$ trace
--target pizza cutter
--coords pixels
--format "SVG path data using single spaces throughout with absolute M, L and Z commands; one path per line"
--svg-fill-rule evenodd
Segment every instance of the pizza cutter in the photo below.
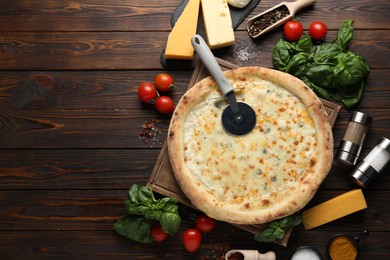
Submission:
M 217 83 L 223 95 L 226 97 L 229 104 L 224 110 L 222 114 L 222 124 L 225 130 L 229 133 L 236 136 L 244 135 L 250 132 L 254 127 L 256 123 L 256 114 L 252 107 L 243 102 L 237 102 L 233 88 L 229 81 L 225 76 L 222 71 L 210 49 L 204 40 L 200 35 L 196 34 L 191 38 L 192 45 L 207 68 Z

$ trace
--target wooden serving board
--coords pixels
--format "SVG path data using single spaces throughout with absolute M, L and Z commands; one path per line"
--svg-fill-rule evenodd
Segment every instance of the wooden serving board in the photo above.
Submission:
M 173 198 L 182 203 L 190 207 L 195 208 L 181 190 L 175 179 L 169 160 L 166 141 L 165 142 L 157 159 L 155 166 L 149 179 L 148 184 L 152 189 L 154 191 L 163 195 Z M 210 75 L 206 67 L 199 61 L 195 68 L 189 83 L 189 88 L 202 79 Z M 325 100 L 321 99 L 329 116 L 329 120 L 332 128 L 336 119 L 341 106 Z M 256 234 L 263 230 L 268 224 L 259 224 L 257 225 L 236 225 L 236 226 L 254 234 Z M 274 242 L 283 246 L 287 246 L 290 237 L 293 229 L 288 229 L 283 239 Z M 237 68 L 238 66 L 217 58 L 219 64 L 223 70 Z

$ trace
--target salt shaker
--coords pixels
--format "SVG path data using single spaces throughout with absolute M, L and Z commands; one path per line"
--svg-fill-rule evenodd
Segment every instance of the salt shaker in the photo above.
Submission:
M 361 112 L 355 111 L 351 116 L 348 125 L 343 138 L 340 143 L 336 158 L 338 161 L 348 165 L 356 165 L 357 160 L 360 154 L 368 132 L 370 126 L 373 118 L 366 114 Z
M 354 171 L 350 174 L 355 181 L 359 186 L 364 188 L 368 186 L 386 167 L 390 162 L 390 141 L 388 138 L 382 137 L 375 146 L 370 152 L 359 164 Z

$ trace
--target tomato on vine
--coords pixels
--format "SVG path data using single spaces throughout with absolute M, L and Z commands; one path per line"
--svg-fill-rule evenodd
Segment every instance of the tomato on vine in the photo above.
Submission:
M 154 83 L 157 89 L 162 92 L 167 92 L 171 90 L 171 88 L 173 88 L 175 87 L 173 77 L 170 75 L 166 73 L 159 73 L 161 74 L 157 74 L 154 79 Z
M 295 20 L 289 20 L 284 26 L 284 35 L 287 40 L 291 42 L 294 42 L 299 40 L 303 33 L 303 27 L 301 23 L 299 21 Z
M 138 96 L 141 101 L 145 103 L 150 103 L 155 100 L 155 99 L 157 96 L 157 92 L 155 87 L 151 82 L 145 81 L 146 82 L 141 82 L 138 87 Z
M 164 114 L 169 114 L 173 112 L 175 107 L 172 99 L 166 96 L 162 96 L 158 97 L 156 102 L 155 103 L 155 107 L 159 113 Z

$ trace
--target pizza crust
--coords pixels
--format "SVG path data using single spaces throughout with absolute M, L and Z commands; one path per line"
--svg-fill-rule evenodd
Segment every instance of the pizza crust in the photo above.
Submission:
M 257 224 L 264 223 L 290 215 L 301 209 L 310 201 L 330 170 L 333 157 L 333 139 L 332 132 L 324 106 L 317 96 L 299 79 L 288 74 L 275 70 L 257 67 L 244 67 L 223 72 L 233 86 L 261 80 L 283 88 L 294 94 L 296 99 L 301 101 L 311 119 L 315 131 L 304 140 L 312 140 L 309 146 L 314 145 L 315 155 L 310 155 L 311 151 L 306 152 L 311 158 L 305 158 L 305 168 L 297 175 L 293 167 L 286 169 L 286 176 L 269 170 L 265 174 L 261 169 L 257 169 L 258 177 L 253 172 L 245 173 L 258 166 L 262 163 L 242 164 L 235 155 L 244 154 L 246 149 L 252 144 L 257 146 L 256 142 L 265 136 L 260 118 L 270 112 L 263 113 L 261 104 L 248 104 L 254 107 L 258 107 L 256 111 L 259 121 L 249 137 L 232 137 L 228 133 L 220 131 L 220 112 L 224 109 L 212 106 L 221 94 L 214 80 L 211 76 L 204 79 L 188 90 L 179 101 L 171 120 L 167 139 L 170 162 L 176 179 L 182 190 L 191 201 L 193 205 L 215 219 L 236 224 Z M 208 154 L 213 153 L 214 145 L 213 137 L 221 141 L 226 147 L 216 150 L 215 156 Z M 267 155 L 272 154 L 277 157 L 278 153 L 283 154 L 290 140 L 286 138 L 282 151 L 267 150 Z M 247 156 L 244 161 L 250 163 L 253 158 L 262 159 L 259 150 L 251 156 Z M 196 139 L 199 144 L 190 145 L 198 130 L 203 131 L 202 138 Z M 283 163 L 287 165 L 292 161 L 296 164 L 302 162 L 289 158 L 285 162 L 277 164 L 283 167 Z M 186 121 L 193 118 L 200 121 L 193 126 Z M 210 109 L 214 111 L 211 115 L 199 120 Z M 213 127 L 210 133 L 206 128 L 209 120 Z M 245 98 L 245 91 L 249 91 L 253 87 L 249 86 L 243 90 Z M 237 146 L 244 139 L 252 140 Z M 300 151 L 305 149 L 304 145 L 300 143 Z M 213 164 L 205 162 L 215 158 Z M 229 149 L 229 144 L 236 148 Z M 258 187 L 251 186 L 258 182 Z M 206 124 L 200 127 L 199 122 Z M 240 100 L 240 93 L 236 98 Z M 239 147 L 244 147 L 242 152 Z M 226 167 L 230 172 L 225 172 Z M 189 133 L 195 135 L 189 137 Z M 204 104 L 205 100 L 210 103 Z M 259 189 L 260 183 L 263 188 Z M 293 128 L 289 133 L 293 133 Z

